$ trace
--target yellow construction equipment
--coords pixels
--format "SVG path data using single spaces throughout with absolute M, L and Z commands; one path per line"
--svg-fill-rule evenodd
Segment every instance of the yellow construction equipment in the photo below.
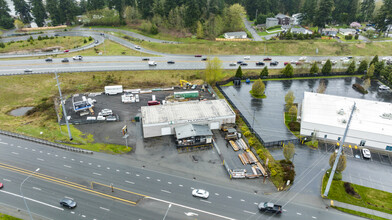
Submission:
M 184 88 L 187 88 L 192 86 L 193 85 L 189 82 L 185 80 L 180 80 L 180 86 Z

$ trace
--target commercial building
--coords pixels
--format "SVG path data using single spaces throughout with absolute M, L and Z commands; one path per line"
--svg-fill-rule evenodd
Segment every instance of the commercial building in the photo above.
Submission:
M 143 134 L 144 138 L 175 134 L 175 128 L 185 125 L 190 124 L 208 125 L 210 129 L 219 129 L 222 124 L 235 123 L 235 119 L 236 115 L 229 105 L 223 98 L 219 100 L 195 101 L 168 103 L 164 105 L 148 106 L 142 106 L 141 109 Z
M 177 149 L 181 149 L 183 152 L 185 148 L 186 150 L 187 151 L 198 149 L 208 149 L 212 147 L 212 138 L 213 134 L 210 129 L 208 125 L 188 124 L 185 125 L 179 126 L 175 128 L 175 133 L 177 145 Z
M 224 37 L 227 39 L 246 39 L 247 37 L 247 33 L 245 32 L 228 32 L 224 34 Z
M 343 137 L 344 132 L 353 106 L 356 102 L 356 108 L 353 115 L 345 141 L 345 145 L 359 146 L 392 151 L 392 104 L 383 102 L 329 95 L 315 93 L 305 92 L 301 108 L 301 127 L 300 134 L 306 136 L 310 136 L 314 135 L 321 139 L 339 142 Z

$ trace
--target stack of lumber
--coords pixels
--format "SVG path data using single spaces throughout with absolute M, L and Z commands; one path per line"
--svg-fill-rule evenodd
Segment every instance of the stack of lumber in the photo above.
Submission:
M 238 151 L 239 149 L 238 145 L 233 141 L 231 139 L 229 142 L 234 151 Z
M 247 164 L 247 160 L 248 159 L 244 158 L 243 154 L 239 154 L 238 156 L 244 166 L 245 165 Z
M 237 140 L 236 143 L 240 148 L 244 150 L 248 150 L 249 148 L 245 141 L 241 138 Z
M 250 164 L 253 164 L 259 161 L 257 159 L 255 156 L 252 151 L 248 150 L 248 151 L 244 153 L 246 153 Z
M 264 168 L 261 164 L 262 163 L 258 162 L 256 163 L 258 170 L 260 170 L 263 175 L 266 176 L 267 176 L 267 173 Z

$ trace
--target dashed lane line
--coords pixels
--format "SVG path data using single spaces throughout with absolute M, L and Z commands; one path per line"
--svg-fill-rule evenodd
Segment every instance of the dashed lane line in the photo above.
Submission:
M 41 191 L 41 189 L 37 187 L 31 187 L 36 190 Z
M 200 201 L 211 204 L 213 202 L 206 200 L 200 199 Z
M 243 210 L 243 212 L 254 215 L 257 214 L 255 212 L 251 212 L 246 210 Z
M 18 155 L 20 153 L 14 152 L 10 152 L 13 154 Z
M 110 209 L 102 207 L 99 208 L 106 211 L 110 211 Z
M 93 172 L 94 176 L 95 175 L 101 176 L 101 174 Z
M 128 181 L 126 180 L 125 182 L 132 184 L 136 184 L 134 182 Z
M 37 158 L 37 160 L 43 161 L 45 160 L 41 158 Z
M 163 192 L 171 194 L 170 193 L 172 192 L 165 190 L 161 190 Z
M 72 167 L 68 165 L 64 165 L 64 167 L 71 168 L 72 168 Z

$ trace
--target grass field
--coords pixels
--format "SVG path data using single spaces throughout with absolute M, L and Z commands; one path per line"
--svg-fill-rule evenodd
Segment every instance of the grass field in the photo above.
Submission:
M 54 108 L 53 104 L 54 97 L 58 97 L 58 92 L 53 75 L 49 74 L 44 75 L 3 76 L 2 75 L 0 83 L 1 92 L 0 99 L 0 129 L 24 134 L 52 141 L 57 140 L 68 141 L 68 136 L 65 126 L 60 130 Z M 114 75 L 114 84 L 120 84 L 127 88 L 152 88 L 173 86 L 179 84 L 179 79 L 184 79 L 188 81 L 201 83 L 200 77 L 202 74 L 203 70 L 196 71 L 178 70 L 168 70 L 166 71 L 132 71 L 116 72 Z M 96 72 L 92 73 L 73 73 L 61 74 L 60 78 L 63 95 L 68 96 L 77 93 L 96 91 L 102 90 L 105 85 L 105 78 L 112 72 Z M 76 147 L 97 151 L 103 151 L 113 153 L 120 153 L 130 151 L 123 146 L 109 145 L 99 143 L 95 143 L 92 135 L 82 133 L 72 126 L 72 132 L 75 142 L 83 145 L 76 145 Z M 24 106 L 44 106 L 42 111 L 39 111 L 32 115 L 28 116 L 17 117 L 9 115 L 9 111 Z M 234 76 L 235 70 L 225 72 Z M 42 105 L 44 99 L 48 99 L 45 105 Z
M 67 36 L 65 37 L 56 37 L 53 39 L 47 39 L 41 40 L 41 41 L 36 39 L 31 43 L 26 41 L 18 42 L 10 43 L 12 42 L 6 43 L 5 44 L 5 48 L 0 48 L 0 53 L 14 52 L 19 51 L 23 51 L 30 52 L 36 49 L 40 49 L 45 48 L 58 46 L 61 47 L 61 50 L 66 49 L 72 49 L 74 48 L 83 46 L 92 42 L 88 41 L 86 37 L 75 37 Z M 87 41 L 87 43 L 84 43 L 85 38 Z
M 392 214 L 392 193 L 387 192 L 375 189 L 354 184 L 351 184 L 355 191 L 362 197 L 358 199 L 348 194 L 347 194 L 343 186 L 344 182 L 340 180 L 333 180 L 328 196 L 328 199 L 334 200 L 363 207 L 376 210 L 387 213 Z M 324 192 L 326 184 L 328 180 L 325 174 L 322 184 L 322 192 Z
M 364 213 L 348 209 L 337 207 L 333 207 L 341 211 L 351 214 L 363 217 L 368 219 L 377 220 L 389 220 L 387 219 L 373 215 L 366 213 Z
M 0 213 L 0 220 L 23 220 L 19 218 L 18 218 L 8 215 Z

